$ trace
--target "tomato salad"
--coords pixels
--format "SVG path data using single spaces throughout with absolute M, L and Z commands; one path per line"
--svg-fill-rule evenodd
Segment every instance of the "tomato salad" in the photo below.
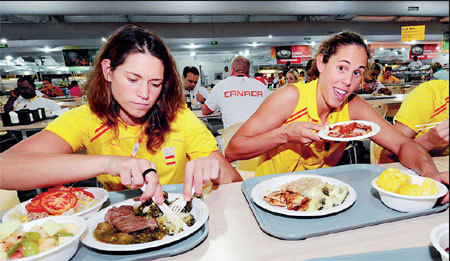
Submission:
M 30 203 L 24 206 L 27 212 L 26 216 L 12 217 L 12 218 L 21 220 L 22 222 L 26 222 L 45 217 L 55 215 L 66 215 L 79 212 L 92 206 L 97 201 L 93 194 L 81 188 L 73 187 L 67 187 L 60 185 L 61 186 L 52 187 L 46 192 L 41 193 L 32 198 Z

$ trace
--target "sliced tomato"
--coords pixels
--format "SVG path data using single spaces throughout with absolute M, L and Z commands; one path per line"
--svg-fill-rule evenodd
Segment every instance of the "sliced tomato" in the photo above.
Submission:
M 32 198 L 32 201 L 38 201 L 45 195 L 50 193 L 52 192 L 43 192 L 39 194 Z
M 71 192 L 65 191 L 56 191 L 42 197 L 39 202 L 40 202 L 40 206 L 45 209 L 46 212 L 53 215 L 59 215 L 72 208 L 76 205 L 77 201 L 77 198 L 75 194 Z
M 25 209 L 29 212 L 45 212 L 45 209 L 41 207 L 39 199 L 34 201 L 33 200 L 25 206 Z
M 49 192 L 63 191 L 67 191 L 72 192 L 73 190 L 73 188 L 71 187 L 66 187 L 62 185 L 59 185 L 48 189 Z

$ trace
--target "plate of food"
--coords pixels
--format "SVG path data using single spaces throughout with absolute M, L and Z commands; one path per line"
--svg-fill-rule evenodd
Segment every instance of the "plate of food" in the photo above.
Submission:
M 51 216 L 79 216 L 84 218 L 88 218 L 97 212 L 108 198 L 109 194 L 105 189 L 94 187 L 66 187 L 62 185 L 50 188 L 45 192 L 43 192 L 28 200 L 17 205 L 9 210 L 3 217 L 3 222 L 14 219 L 18 220 L 22 222 L 26 222 Z
M 110 206 L 102 210 L 87 220 L 87 232 L 82 236 L 81 240 L 85 245 L 99 250 L 110 251 L 133 251 L 157 247 L 181 240 L 201 228 L 205 223 L 209 216 L 209 210 L 206 204 L 199 198 L 192 199 L 178 216 L 188 225 L 188 229 L 184 230 L 182 224 L 177 223 L 178 221 L 169 215 L 161 212 L 155 202 L 151 200 L 141 203 L 133 199 L 129 199 Z M 176 199 L 184 197 L 178 193 L 170 193 L 164 192 L 166 204 L 170 206 Z
M 350 121 L 339 122 L 329 125 L 328 129 L 319 131 L 318 133 L 321 138 L 326 140 L 339 141 L 344 141 L 359 140 L 368 138 L 377 134 L 381 129 L 379 125 L 373 122 L 366 121 L 360 120 L 354 120 Z
M 356 201 L 356 192 L 351 186 L 339 180 L 329 177 L 312 174 L 293 174 L 291 175 L 284 175 L 266 180 L 258 184 L 252 189 L 251 196 L 253 201 L 259 206 L 269 211 L 290 216 L 322 216 L 342 211 L 351 206 Z

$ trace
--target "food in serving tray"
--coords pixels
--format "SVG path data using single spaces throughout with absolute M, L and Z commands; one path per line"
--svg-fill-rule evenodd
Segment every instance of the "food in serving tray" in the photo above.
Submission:
M 301 178 L 290 182 L 282 186 L 280 190 L 274 191 L 263 197 L 265 201 L 274 206 L 285 207 L 289 210 L 300 211 L 315 211 L 332 208 L 342 204 L 345 200 L 349 193 L 347 186 L 341 187 L 325 182 L 319 178 L 309 177 L 305 178 Z
M 183 231 L 182 225 L 170 215 L 162 213 L 154 201 L 151 199 L 143 203 L 138 203 L 133 206 L 129 205 L 125 205 L 118 207 L 113 206 L 105 215 L 105 221 L 98 224 L 94 231 L 94 237 L 101 242 L 113 244 L 135 244 L 148 242 L 162 239 L 164 236 L 177 234 Z M 195 223 L 194 217 L 190 212 L 192 209 L 192 202 L 188 202 L 178 217 L 190 227 Z M 172 202 L 168 202 L 168 192 L 164 192 L 165 202 L 169 207 Z
M 428 196 L 437 195 L 438 191 L 435 181 L 429 178 L 427 178 L 424 180 L 422 185 L 416 184 L 412 184 L 411 177 L 395 168 L 388 168 L 380 174 L 376 182 L 379 187 L 388 191 L 399 194 L 403 195 L 414 196 Z
M 39 226 L 34 226 L 27 232 L 21 230 L 21 223 L 16 220 L 11 220 L 0 224 L 4 225 L 4 227 L 0 227 L 0 232 L 3 236 L 0 240 L 0 260 L 12 260 L 35 255 L 49 250 L 71 240 L 73 236 L 78 233 L 79 229 L 78 224 L 68 223 L 57 223 L 51 220 L 45 222 Z M 4 233 L 6 229 L 8 234 Z
M 332 127 L 330 127 L 328 135 L 329 137 L 340 138 L 345 138 L 362 136 L 372 131 L 372 126 L 357 122 L 351 122 L 353 123 L 343 124 L 337 124 Z
M 60 185 L 48 189 L 48 191 L 37 195 L 25 206 L 26 214 L 22 214 L 18 212 L 11 214 L 10 218 L 19 220 L 22 222 L 26 222 L 50 216 L 67 215 L 80 212 L 94 205 L 97 201 L 93 194 L 81 188 L 73 187 L 67 187 Z

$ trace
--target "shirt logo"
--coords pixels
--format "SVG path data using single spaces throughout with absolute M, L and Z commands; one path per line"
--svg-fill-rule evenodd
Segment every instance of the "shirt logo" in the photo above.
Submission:
M 167 148 L 162 148 L 163 156 L 164 154 L 164 159 L 166 163 L 166 165 L 172 165 L 176 164 L 175 149 L 174 147 L 169 147 Z
M 238 97 L 238 96 L 245 97 L 263 97 L 263 92 L 261 91 L 243 91 L 231 90 L 233 91 L 228 91 L 224 92 L 224 97 L 227 98 L 235 96 Z

